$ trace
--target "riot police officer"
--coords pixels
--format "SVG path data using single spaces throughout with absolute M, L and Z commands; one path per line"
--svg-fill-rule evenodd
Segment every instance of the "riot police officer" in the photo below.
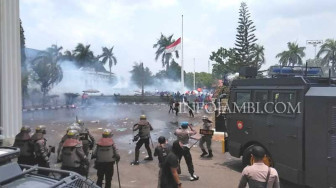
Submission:
M 186 162 L 188 169 L 189 172 L 191 176 L 190 177 L 190 181 L 194 181 L 199 179 L 199 177 L 198 176 L 194 174 L 194 170 L 191 153 L 190 152 L 189 140 L 190 136 L 194 135 L 197 133 L 191 126 L 188 122 L 182 122 L 181 124 L 181 128 L 176 129 L 175 133 L 173 133 L 177 136 L 177 140 L 180 142 L 181 146 L 182 144 L 180 153 L 178 157 L 179 157 L 179 163 L 181 162 L 182 156 L 183 156 Z M 180 165 L 178 169 L 179 171 L 180 174 Z M 187 128 L 189 127 L 190 129 Z
M 82 142 L 78 140 L 79 134 L 77 130 L 69 130 L 67 134 L 67 138 L 63 144 L 60 156 L 60 159 L 62 163 L 61 169 L 73 171 L 85 176 L 87 175 L 87 171 L 82 168 L 83 165 L 88 165 L 88 160 L 84 154 Z
M 18 163 L 21 164 L 33 165 L 34 163 L 34 145 L 32 141 L 29 132 L 30 134 L 31 130 L 29 126 L 22 126 L 20 133 L 17 134 L 14 142 L 13 147 L 18 147 L 20 150 L 20 154 L 18 158 Z
M 96 158 L 95 165 L 96 170 L 97 168 L 97 177 L 98 175 L 97 184 L 98 186 L 102 187 L 102 183 L 105 175 L 105 188 L 111 188 L 111 184 L 112 178 L 114 171 L 114 165 L 115 161 L 119 163 L 120 157 L 120 156 L 117 151 L 116 147 L 112 138 L 112 133 L 111 129 L 105 129 L 103 132 L 102 137 L 97 143 L 97 147 L 96 147 L 94 152 L 93 153 L 93 157 Z
M 57 151 L 57 161 L 60 162 L 60 153 L 62 149 L 63 144 L 68 137 L 67 133 L 71 130 L 77 130 L 78 132 L 80 131 L 80 127 L 79 127 L 78 123 L 73 123 L 72 125 L 67 128 L 66 134 L 62 137 L 60 142 L 59 143 Z
M 84 122 L 82 120 L 78 120 L 77 122 L 79 125 L 80 129 L 79 133 L 80 137 L 81 142 L 82 140 L 83 148 L 84 152 L 87 157 L 89 154 L 89 150 L 92 150 L 94 145 L 95 145 L 95 141 L 94 137 L 90 134 L 89 129 L 84 126 Z
M 201 157 L 205 157 L 208 154 L 210 154 L 206 157 L 208 158 L 212 158 L 213 156 L 211 147 L 212 141 L 212 135 L 203 135 L 200 140 L 199 147 L 201 148 L 202 152 Z M 203 123 L 203 129 L 206 130 L 211 130 L 212 124 L 212 122 L 205 116 L 202 117 Z M 204 144 L 205 142 L 208 150 L 208 153 L 207 153 L 204 147 Z
M 43 137 L 46 133 L 46 127 L 43 125 L 38 125 L 35 130 L 35 134 L 31 137 L 32 140 L 34 145 L 35 163 L 36 164 L 41 167 L 45 167 L 48 168 L 50 167 L 49 164 L 50 151 L 48 149 L 46 145 L 47 140 Z M 45 171 L 39 171 L 39 173 L 44 175 L 48 175 L 49 173 Z
M 135 131 L 139 130 L 138 137 L 139 135 L 140 140 L 136 143 L 135 154 L 135 160 L 130 164 L 134 165 L 138 165 L 139 163 L 139 159 L 140 149 L 144 143 L 148 154 L 148 157 L 145 158 L 145 160 L 151 161 L 153 160 L 152 153 L 149 143 L 150 143 L 150 131 L 154 130 L 153 129 L 150 123 L 146 120 L 146 116 L 145 115 L 141 115 L 140 117 L 140 121 L 136 124 L 133 127 L 133 131 Z

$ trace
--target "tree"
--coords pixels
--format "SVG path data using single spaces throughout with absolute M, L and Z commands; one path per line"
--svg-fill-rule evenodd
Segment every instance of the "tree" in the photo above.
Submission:
M 235 49 L 229 48 L 231 49 L 226 49 L 222 47 L 220 47 L 217 51 L 213 52 L 212 53 L 210 56 L 210 60 L 216 62 L 211 66 L 213 66 L 212 73 L 215 78 L 221 79 L 223 75 L 236 72 L 239 70 L 239 66 L 235 63 L 238 58 L 236 52 L 235 54 Z
M 133 82 L 140 88 L 143 86 L 150 85 L 153 83 L 152 74 L 152 73 L 148 67 L 144 67 L 142 61 L 141 63 L 137 63 L 135 62 L 133 66 L 133 69 L 130 71 L 131 75 L 131 81 Z
M 253 59 L 252 57 L 252 61 L 253 67 L 257 67 L 258 69 L 258 71 L 261 67 L 261 65 L 265 63 L 264 48 L 262 45 L 258 45 L 256 43 L 252 49 L 252 54 L 251 52 Z
M 111 69 L 113 64 L 115 65 L 117 64 L 117 60 L 113 53 L 113 50 L 114 46 L 112 46 L 109 50 L 107 47 L 103 47 L 102 49 L 103 53 L 98 57 L 99 59 L 102 58 L 102 59 L 101 63 L 105 65 L 108 60 L 109 64 L 110 75 L 112 75 Z
M 62 60 L 73 61 L 75 60 L 75 56 L 74 55 L 71 51 L 67 50 L 66 50 L 62 56 L 61 58 Z
M 85 47 L 82 43 L 79 43 L 75 48 L 75 50 L 73 52 L 75 59 L 77 63 L 78 67 L 87 67 L 92 65 L 95 61 L 96 60 L 94 55 L 92 51 L 90 49 L 90 45 L 86 45 Z
M 22 96 L 22 102 L 24 107 L 25 105 L 25 97 L 28 96 L 28 90 L 29 76 L 29 72 L 27 68 L 26 61 L 25 47 L 25 43 L 24 28 L 23 30 L 21 19 L 20 20 L 20 39 L 21 57 L 21 78 Z
M 176 41 L 172 39 L 173 37 L 173 35 L 171 35 L 168 37 L 164 36 L 161 32 L 161 35 L 156 44 L 153 45 L 153 48 L 157 48 L 157 50 L 155 53 L 155 60 L 157 61 L 161 55 L 161 59 L 162 65 L 164 68 L 165 66 L 167 71 L 169 67 L 172 59 L 173 59 L 173 54 L 171 53 L 166 53 L 165 51 L 166 47 L 170 45 Z M 179 54 L 178 51 L 175 51 L 175 57 L 178 58 L 179 58 Z
M 288 50 L 286 51 L 284 51 L 276 55 L 276 58 L 280 58 L 279 61 L 280 65 L 283 66 L 290 66 L 301 65 L 303 64 L 302 59 L 305 55 L 304 51 L 305 49 L 305 47 L 299 47 L 297 43 L 287 42 Z
M 322 57 L 322 62 L 321 62 L 323 66 L 328 68 L 331 67 L 331 70 L 334 74 L 336 71 L 336 40 L 331 39 L 327 39 L 323 45 L 321 47 L 317 55 L 318 58 Z
M 59 61 L 60 60 L 62 56 L 62 52 L 60 51 L 64 48 L 62 46 L 58 47 L 56 44 L 52 44 L 54 45 L 50 45 L 52 46 L 48 48 L 47 49 L 46 51 L 51 54 L 53 58 L 55 58 L 54 62 L 55 61 Z
M 247 7 L 246 3 L 242 2 L 240 7 L 239 14 L 239 18 L 236 37 L 235 50 L 237 54 L 238 59 L 237 59 L 236 63 L 238 67 L 247 66 L 255 66 L 255 64 L 249 64 L 251 63 L 253 58 L 253 54 L 252 53 L 254 49 L 255 43 L 257 39 L 253 33 L 256 29 L 253 22 L 250 18 L 250 14 Z
M 39 56 L 34 59 L 32 63 L 32 67 L 33 73 L 32 77 L 35 82 L 40 85 L 41 91 L 43 94 L 43 105 L 45 104 L 46 100 L 46 96 L 52 87 L 57 84 L 62 80 L 63 76 L 62 68 L 60 66 L 56 60 L 57 58 L 51 52 L 47 51 L 44 52 L 39 54 Z

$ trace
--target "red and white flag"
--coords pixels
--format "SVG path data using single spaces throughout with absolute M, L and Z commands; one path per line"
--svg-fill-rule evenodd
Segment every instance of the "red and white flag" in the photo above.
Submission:
M 165 48 L 165 53 L 171 53 L 175 51 L 180 49 L 181 47 L 181 38 L 180 38 L 177 40 L 176 41 Z

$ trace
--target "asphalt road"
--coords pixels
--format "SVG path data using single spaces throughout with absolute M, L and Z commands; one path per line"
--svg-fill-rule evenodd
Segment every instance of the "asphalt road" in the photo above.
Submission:
M 171 143 L 175 138 L 173 132 L 178 126 L 178 122 L 188 121 L 194 124 L 197 129 L 201 124 L 201 117 L 205 114 L 201 113 L 195 114 L 195 118 L 189 118 L 187 113 L 181 114 L 177 117 L 172 114 L 168 114 L 168 106 L 156 105 L 115 105 L 110 104 L 106 105 L 102 105 L 81 109 L 66 109 L 26 112 L 23 113 L 23 124 L 34 126 L 42 124 L 47 125 L 47 133 L 48 145 L 52 145 L 57 146 L 61 138 L 65 133 L 66 127 L 75 121 L 76 116 L 84 121 L 96 139 L 99 139 L 103 128 L 112 128 L 114 135 L 114 139 L 121 155 L 121 159 L 119 166 L 120 179 L 122 187 L 127 188 L 157 188 L 158 163 L 157 159 L 151 162 L 143 162 L 138 166 L 131 166 L 130 163 L 134 158 L 134 149 L 135 145 L 131 140 L 133 135 L 131 129 L 141 114 L 146 114 L 149 121 L 155 129 L 152 133 L 152 138 L 155 146 L 158 137 L 162 135 L 167 137 Z M 184 188 L 202 188 L 209 187 L 214 188 L 237 187 L 242 169 L 241 160 L 230 156 L 229 153 L 222 153 L 221 148 L 221 142 L 214 140 L 213 145 L 214 156 L 211 160 L 205 159 L 201 159 L 199 156 L 201 152 L 198 146 L 192 147 L 191 151 L 196 174 L 201 178 L 197 181 L 191 183 L 188 179 L 189 175 L 184 160 L 181 165 L 182 173 L 180 177 Z M 52 154 L 51 158 L 52 168 L 59 168 L 60 164 L 56 164 L 56 156 Z M 96 171 L 92 168 L 93 162 L 91 160 L 90 178 L 96 180 Z M 112 181 L 114 187 L 119 187 L 115 168 L 115 174 Z M 282 181 L 281 187 L 296 187 L 298 186 Z M 143 159 L 146 155 L 144 146 L 141 150 L 140 159 Z M 210 113 L 209 118 L 213 117 Z

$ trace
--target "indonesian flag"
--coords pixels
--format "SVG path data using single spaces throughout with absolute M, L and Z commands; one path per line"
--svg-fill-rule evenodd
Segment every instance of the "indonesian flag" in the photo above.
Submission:
M 175 51 L 180 49 L 181 45 L 181 38 L 180 38 L 177 40 L 176 41 L 165 48 L 165 53 L 171 53 Z

